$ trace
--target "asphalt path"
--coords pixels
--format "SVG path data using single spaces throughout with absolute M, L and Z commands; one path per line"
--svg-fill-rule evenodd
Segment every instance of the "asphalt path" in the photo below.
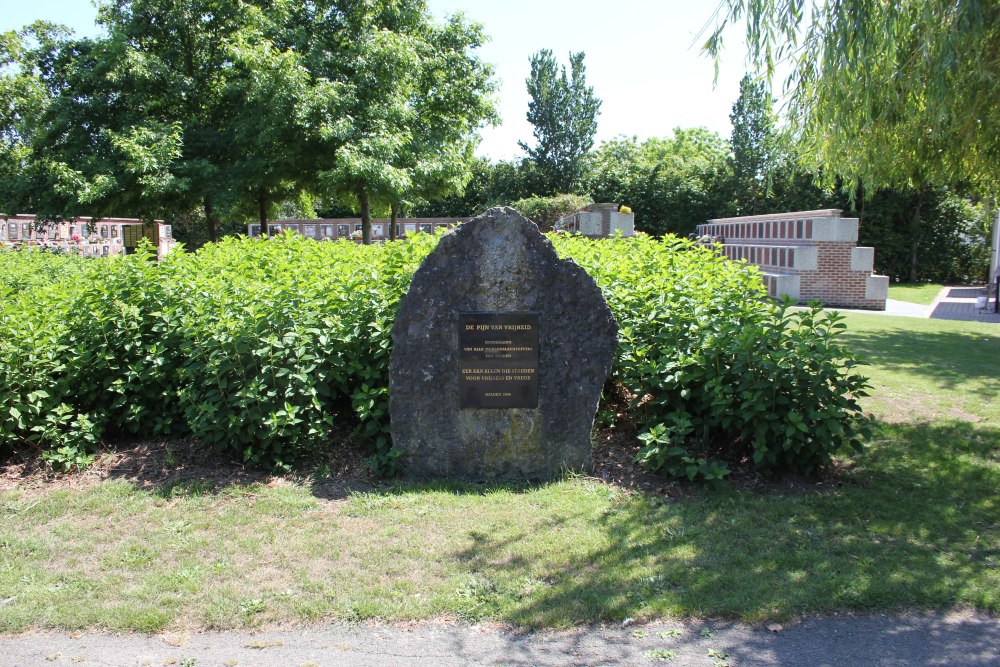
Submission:
M 516 632 L 500 627 L 439 622 L 404 624 L 336 624 L 260 632 L 243 631 L 116 635 L 97 633 L 33 633 L 0 637 L 0 665 L 14 667 L 62 665 L 168 667 L 236 667 L 418 666 L 572 667 L 604 665 L 781 666 L 907 667 L 921 665 L 1000 666 L 1000 619 L 976 612 L 954 612 L 943 614 L 832 616 L 803 620 L 783 626 L 755 626 L 726 621 L 688 620 L 608 626 L 590 626 L 566 631 Z

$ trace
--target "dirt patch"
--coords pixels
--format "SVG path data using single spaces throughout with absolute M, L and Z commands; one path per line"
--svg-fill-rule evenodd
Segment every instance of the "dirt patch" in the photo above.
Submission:
M 308 485 L 315 497 L 326 500 L 340 500 L 355 492 L 372 490 L 395 483 L 375 477 L 366 464 L 367 451 L 344 436 L 325 458 L 303 464 L 287 474 L 276 474 L 252 468 L 212 451 L 194 439 L 171 439 L 118 443 L 101 450 L 92 466 L 81 472 L 53 473 L 38 456 L 0 463 L 0 491 L 17 490 L 29 495 L 43 495 L 62 489 L 84 489 L 109 479 L 121 479 L 148 490 L 190 486 L 202 493 L 215 493 L 229 486 L 278 486 L 284 484 Z M 596 431 L 592 478 L 626 490 L 655 495 L 669 501 L 704 495 L 705 484 L 671 480 L 645 469 L 634 460 L 641 447 L 634 424 L 625 423 Z M 763 478 L 744 462 L 729 462 L 732 473 L 726 483 L 750 492 L 788 494 L 820 491 L 841 485 L 843 464 L 834 466 L 815 477 L 785 476 L 779 479 Z
M 30 494 L 45 494 L 62 489 L 83 489 L 110 479 L 123 479 L 143 489 L 162 489 L 183 485 L 194 485 L 201 492 L 213 493 L 234 485 L 246 486 L 255 484 L 271 486 L 289 483 L 309 483 L 319 497 L 335 498 L 351 490 L 369 488 L 375 483 L 366 466 L 361 448 L 344 439 L 327 457 L 302 466 L 287 474 L 275 474 L 252 468 L 212 451 L 195 439 L 163 439 L 152 441 L 124 442 L 106 446 L 97 456 L 93 465 L 85 470 L 66 473 L 55 473 L 38 457 L 27 457 L 8 461 L 0 465 L 0 491 L 18 490 Z
M 661 475 L 650 472 L 634 461 L 642 445 L 637 439 L 635 427 L 627 426 L 623 429 L 606 429 L 596 432 L 593 476 L 603 482 L 625 489 L 658 496 L 668 501 L 675 501 L 704 495 L 707 488 L 706 483 L 667 479 Z M 833 465 L 813 476 L 786 474 L 779 477 L 762 476 L 751 467 L 748 461 L 728 461 L 731 473 L 722 484 L 733 485 L 741 490 L 753 493 L 787 495 L 822 492 L 843 486 L 846 474 L 851 469 L 849 464 L 837 460 Z

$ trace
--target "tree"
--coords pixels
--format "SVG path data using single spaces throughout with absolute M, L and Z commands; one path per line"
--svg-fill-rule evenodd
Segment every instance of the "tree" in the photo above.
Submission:
M 849 188 L 861 181 L 870 192 L 879 187 L 970 182 L 987 191 L 995 191 L 1000 181 L 1000 87 L 996 82 L 1000 67 L 1000 13 L 994 0 L 900 0 L 893 2 L 871 2 L 867 0 L 815 0 L 804 10 L 802 0 L 726 0 L 728 10 L 704 46 L 718 61 L 724 26 L 745 16 L 750 57 L 770 80 L 779 62 L 790 67 L 784 87 L 790 127 L 804 158 L 830 175 L 841 175 Z
M 870 194 L 882 187 L 913 187 L 920 194 L 932 186 L 974 186 L 981 192 L 997 192 L 1000 180 L 1000 93 L 997 77 L 1000 67 L 1000 13 L 994 0 L 903 0 L 888 2 L 814 0 L 805 12 L 802 0 L 726 0 L 728 10 L 704 47 L 718 59 L 725 25 L 746 15 L 746 34 L 752 60 L 772 78 L 777 62 L 786 61 L 790 69 L 785 85 L 790 125 L 803 157 L 830 174 L 843 177 L 850 193 L 861 183 Z M 915 264 L 922 209 L 919 196 L 910 225 L 911 263 Z
M 686 235 L 707 219 L 729 215 L 729 192 L 727 185 L 731 180 L 727 162 L 729 147 L 723 138 L 703 128 L 682 129 L 676 128 L 671 138 L 652 138 L 640 143 L 634 138 L 619 137 L 604 143 L 587 157 L 582 187 L 596 201 L 625 203 L 633 209 L 637 229 L 655 235 L 672 234 Z
M 379 9 L 368 13 L 352 26 L 348 60 L 320 61 L 313 71 L 316 76 L 328 76 L 331 71 L 342 71 L 353 102 L 347 114 L 352 120 L 334 168 L 322 174 L 326 191 L 355 200 L 361 212 L 363 242 L 371 243 L 371 205 L 389 208 L 394 219 L 401 205 L 460 189 L 468 179 L 475 133 L 481 125 L 494 119 L 492 69 L 473 53 L 485 40 L 481 26 L 466 22 L 461 16 L 453 17 L 443 25 L 434 25 L 420 0 L 381 0 L 373 5 Z
M 297 194 L 323 165 L 330 166 L 338 142 L 342 100 L 337 82 L 312 78 L 289 41 L 300 4 L 280 1 L 188 0 L 166 3 L 149 0 L 106 0 L 98 5 L 98 17 L 107 34 L 94 40 L 74 40 L 50 30 L 4 36 L 4 53 L 20 55 L 15 66 L 10 58 L 0 87 L 34 91 L 36 98 L 31 114 L 17 114 L 20 178 L 1 178 L 0 188 L 45 219 L 78 214 L 173 217 L 199 211 L 207 223 L 209 238 L 217 240 L 220 215 L 241 214 L 252 206 L 264 224 L 273 201 Z
M 773 178 L 778 162 L 778 150 L 771 96 L 763 84 L 746 75 L 741 81 L 739 98 L 734 104 L 730 117 L 732 124 L 730 165 L 733 173 L 735 201 L 739 215 L 753 215 L 764 212 L 762 208 L 764 201 L 772 191 Z
M 395 238 L 397 213 L 399 208 L 462 192 L 470 179 L 478 130 L 484 124 L 497 122 L 498 118 L 491 95 L 495 90 L 492 67 L 479 60 L 472 52 L 486 40 L 481 25 L 467 23 L 459 16 L 453 16 L 442 26 L 431 25 L 420 50 L 422 67 L 410 104 L 414 111 L 409 140 L 399 160 L 410 176 L 410 190 L 390 193 L 390 240 Z
M 175 127 L 163 127 L 157 140 L 134 128 L 118 134 L 93 131 L 103 123 L 120 115 L 120 106 L 100 87 L 106 69 L 102 45 L 88 40 L 75 40 L 65 28 L 38 21 L 20 31 L 9 31 L 0 37 L 0 207 L 4 213 L 34 212 L 41 221 L 73 218 L 83 214 L 99 215 L 111 205 L 120 204 L 141 215 L 150 202 L 133 199 L 122 193 L 119 182 L 143 180 L 151 191 L 166 185 L 152 174 L 176 154 L 177 139 Z
M 130 124 L 154 134 L 160 126 L 180 128 L 182 146 L 178 158 L 167 167 L 177 186 L 171 197 L 180 208 L 202 207 L 211 239 L 217 239 L 219 213 L 246 210 L 245 200 L 252 199 L 266 231 L 267 213 L 272 196 L 289 194 L 317 168 L 316 161 L 329 165 L 338 143 L 335 127 L 342 101 L 335 82 L 311 78 L 299 54 L 289 47 L 287 35 L 294 31 L 295 3 L 281 1 L 189 0 L 165 3 L 154 0 L 107 0 L 99 6 L 99 21 L 106 27 L 110 69 L 107 81 L 121 97 Z M 109 127 L 107 131 L 120 133 L 121 127 Z
M 534 126 L 533 135 L 537 143 L 533 148 L 522 142 L 518 143 L 536 165 L 541 178 L 542 191 L 537 194 L 571 193 L 579 181 L 582 157 L 593 147 L 601 101 L 594 96 L 592 87 L 586 85 L 583 52 L 569 53 L 570 71 L 569 76 L 565 67 L 559 68 L 551 50 L 544 49 L 531 56 L 531 73 L 526 82 L 530 98 L 527 120 Z
M 509 205 L 518 200 L 527 198 L 538 191 L 536 174 L 533 163 L 527 160 L 490 162 L 487 158 L 475 158 L 471 164 L 471 176 L 461 193 L 454 193 L 443 196 L 429 197 L 427 202 L 414 205 L 413 209 L 414 215 L 436 217 L 460 217 L 475 216 L 491 207 L 501 205 Z

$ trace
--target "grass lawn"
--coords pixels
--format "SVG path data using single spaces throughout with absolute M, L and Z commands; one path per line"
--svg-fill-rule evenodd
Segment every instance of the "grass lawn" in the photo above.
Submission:
M 865 453 L 840 462 L 840 473 L 823 483 L 805 481 L 751 493 L 731 485 L 691 488 L 684 500 L 672 501 L 582 478 L 533 487 L 408 486 L 330 497 L 322 485 L 304 481 L 228 486 L 213 492 L 198 482 L 142 488 L 122 478 L 62 491 L 21 489 L 0 494 L 0 632 L 16 632 L 35 627 L 157 631 L 166 628 L 217 628 L 338 620 L 450 617 L 501 620 L 534 627 L 669 616 L 723 616 L 750 620 L 783 619 L 808 612 L 973 607 L 1000 613 L 1000 326 L 848 313 L 850 343 L 868 357 L 874 393 L 866 405 L 881 419 L 878 433 Z
M 889 285 L 888 298 L 901 301 L 924 305 L 930 305 L 944 287 L 942 284 L 930 283 L 899 283 Z

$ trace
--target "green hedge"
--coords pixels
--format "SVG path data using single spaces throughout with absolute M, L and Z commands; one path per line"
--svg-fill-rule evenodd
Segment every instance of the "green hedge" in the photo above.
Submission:
M 0 393 L 7 398 L 0 412 L 0 454 L 37 449 L 56 467 L 84 464 L 101 440 L 129 435 L 186 434 L 250 463 L 281 468 L 300 456 L 321 452 L 332 441 L 331 432 L 348 430 L 368 442 L 382 464 L 389 463 L 387 380 L 391 324 L 414 271 L 437 241 L 426 234 L 382 246 L 316 242 L 285 235 L 273 240 L 230 239 L 190 254 L 179 251 L 157 265 L 147 253 L 117 258 L 79 258 L 32 252 L 0 252 Z M 554 234 L 557 251 L 576 260 L 596 278 L 621 326 L 621 341 L 611 380 L 628 391 L 634 416 L 643 426 L 643 461 L 674 475 L 717 477 L 726 474 L 723 459 L 749 458 L 760 468 L 809 470 L 825 463 L 839 446 L 859 443 L 865 424 L 855 401 L 865 388 L 849 353 L 836 343 L 839 323 L 811 310 L 793 311 L 766 303 L 756 270 L 723 261 L 710 250 L 682 241 L 641 238 L 598 241 Z
M 814 309 L 795 309 L 768 301 L 756 268 L 724 260 L 714 250 L 670 237 L 659 241 L 641 237 L 593 242 L 575 236 L 559 240 L 559 252 L 576 260 L 596 279 L 621 326 L 619 349 L 612 377 L 627 389 L 634 417 L 644 429 L 642 462 L 676 476 L 715 478 L 726 474 L 725 461 L 751 462 L 756 468 L 810 472 L 830 461 L 831 455 L 845 445 L 859 448 L 869 429 L 857 400 L 867 390 L 867 381 L 854 370 L 858 360 L 836 340 L 843 326 L 838 315 Z

